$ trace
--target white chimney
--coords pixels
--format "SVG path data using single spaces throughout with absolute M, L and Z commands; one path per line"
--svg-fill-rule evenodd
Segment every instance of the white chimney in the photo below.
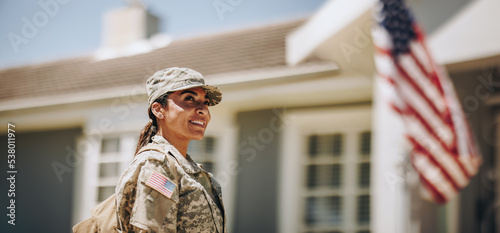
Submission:
M 122 56 L 127 56 L 150 51 L 156 47 L 158 43 L 152 43 L 148 40 L 153 36 L 158 37 L 159 19 L 155 16 L 149 13 L 141 3 L 137 1 L 131 1 L 129 6 L 113 10 L 105 14 L 102 31 L 102 41 L 101 48 L 98 49 L 96 53 L 96 58 L 99 60 L 112 58 Z M 162 45 L 167 45 L 168 39 L 163 39 L 167 41 Z
M 158 25 L 159 21 L 158 18 L 149 13 L 142 4 L 136 3 L 126 7 L 113 10 L 105 14 L 104 18 L 103 33 L 103 46 L 117 47 L 121 47 L 129 45 L 134 42 L 146 39 L 158 32 Z

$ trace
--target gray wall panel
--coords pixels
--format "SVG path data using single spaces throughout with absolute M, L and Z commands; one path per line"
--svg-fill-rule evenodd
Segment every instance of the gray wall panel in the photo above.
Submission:
M 495 136 L 498 125 L 494 118 L 495 110 L 486 103 L 496 94 L 500 93 L 500 74 L 497 69 L 492 67 L 479 70 L 464 71 L 450 74 L 454 82 L 455 87 L 457 91 L 459 100 L 466 114 L 482 155 L 483 163 L 477 175 L 472 178 L 468 186 L 461 191 L 459 226 L 458 228 L 460 233 L 476 232 L 498 232 L 495 220 L 495 214 L 500 214 L 494 210 L 495 202 L 495 191 L 496 187 L 494 178 L 491 174 L 495 173 L 496 165 L 495 150 L 499 150 L 495 146 Z
M 241 170 L 238 177 L 237 185 L 236 204 L 235 223 L 234 232 L 242 233 L 269 232 L 276 232 L 278 221 L 277 217 L 278 173 L 278 165 L 280 133 L 273 123 L 280 127 L 279 115 L 276 110 L 262 110 L 260 111 L 246 112 L 238 114 L 238 123 L 240 127 L 239 142 L 239 163 Z
M 71 221 L 73 189 L 73 173 L 67 173 L 63 176 L 63 180 L 59 182 L 51 165 L 53 161 L 64 163 L 68 152 L 65 148 L 68 146 L 74 147 L 76 137 L 81 133 L 80 129 L 63 130 L 36 132 L 16 133 L 16 169 L 18 172 L 16 176 L 16 225 L 14 226 L 7 224 L 6 206 L 10 199 L 7 195 L 8 185 L 6 178 L 7 150 L 7 135 L 0 135 L 0 149 L 2 152 L 2 166 L 1 170 L 4 178 L 0 179 L 0 183 L 2 188 L 2 195 L 0 195 L 0 202 L 3 210 L 1 215 L 2 223 L 2 232 L 49 232 L 53 233 L 64 232 L 70 232 L 71 228 Z

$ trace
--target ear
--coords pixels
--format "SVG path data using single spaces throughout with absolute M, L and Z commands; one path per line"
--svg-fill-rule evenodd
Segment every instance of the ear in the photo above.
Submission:
M 151 109 L 152 113 L 155 115 L 157 119 L 163 119 L 164 117 L 164 111 L 163 107 L 160 103 L 156 102 L 152 104 Z

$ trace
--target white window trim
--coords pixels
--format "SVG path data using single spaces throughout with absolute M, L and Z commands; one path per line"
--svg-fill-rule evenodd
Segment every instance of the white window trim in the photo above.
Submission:
M 120 159 L 112 158 L 114 159 L 105 158 L 104 160 L 108 161 L 112 160 L 117 162 L 121 162 L 120 169 L 124 170 L 132 160 L 135 151 L 138 134 L 136 130 L 130 131 L 121 131 L 102 135 L 102 138 L 97 137 L 90 140 L 91 137 L 84 135 L 80 136 L 77 140 L 76 145 L 82 144 L 89 145 L 90 150 L 84 151 L 78 150 L 78 153 L 83 156 L 81 164 L 75 167 L 74 174 L 75 187 L 72 224 L 74 225 L 90 216 L 90 212 L 98 203 L 98 188 L 100 183 L 99 176 L 99 165 L 102 160 L 100 156 L 101 154 L 101 145 L 104 138 L 120 136 Z M 81 149 L 78 145 L 76 149 Z
M 116 185 L 121 174 L 128 166 L 132 160 L 134 155 L 135 150 L 137 143 L 138 137 L 136 131 L 126 132 L 118 134 L 108 134 L 103 137 L 99 146 L 99 150 L 97 156 L 96 162 L 94 165 L 96 169 L 95 176 L 96 181 L 94 187 L 93 186 L 94 192 L 94 201 L 95 205 L 99 204 L 98 195 L 98 188 L 104 186 L 114 186 Z M 102 145 L 102 141 L 107 138 L 114 138 L 119 137 L 119 150 L 114 157 L 109 158 L 101 157 L 102 154 L 101 149 Z M 101 179 L 99 176 L 101 163 L 109 163 L 107 162 L 115 163 L 119 163 L 119 168 L 120 172 L 117 177 L 113 177 L 105 178 Z
M 73 211 L 72 226 L 83 220 L 90 217 L 90 212 L 93 207 L 94 201 L 89 198 L 93 189 L 89 188 L 94 186 L 93 177 L 92 166 L 95 162 L 96 156 L 92 156 L 99 152 L 101 146 L 95 146 L 94 142 L 89 144 L 92 145 L 88 151 L 84 151 L 78 150 L 78 145 L 89 141 L 82 135 L 76 139 L 75 145 L 77 145 L 77 149 L 79 154 L 83 156 L 82 163 L 74 168 L 74 182 L 75 184 L 73 200 Z
M 306 161 L 304 154 L 306 150 L 305 139 L 310 134 L 353 131 L 359 132 L 371 130 L 372 115 L 370 106 L 350 107 L 309 110 L 305 110 L 287 111 L 285 118 L 290 119 L 284 131 L 281 144 L 282 152 L 280 161 L 279 192 L 279 201 L 278 205 L 279 219 L 279 233 L 286 233 L 301 232 L 303 229 L 304 200 L 303 193 L 305 174 L 304 165 Z M 353 184 L 344 187 L 343 191 L 347 198 L 358 198 L 352 194 L 357 194 L 356 188 L 357 179 L 356 169 L 346 169 L 344 170 L 352 174 L 345 174 L 344 180 L 345 184 Z M 346 151 L 344 155 L 345 157 L 343 161 L 351 164 L 351 166 L 357 166 L 359 159 L 351 154 L 358 154 L 358 151 Z M 344 215 L 356 216 L 356 204 L 350 206 L 343 205 Z M 354 232 L 356 224 L 354 216 L 352 221 L 346 223 L 346 227 L 347 231 Z M 346 150 L 351 150 L 359 147 L 346 145 Z M 344 201 L 344 203 L 356 203 L 356 199 L 353 201 Z M 346 142 L 356 143 L 356 140 L 346 140 Z M 370 225 L 373 226 L 373 220 Z
M 219 108 L 212 111 L 212 119 L 205 133 L 205 136 L 211 136 L 215 138 L 216 142 L 216 146 L 214 152 L 214 168 L 212 173 L 217 181 L 221 184 L 222 190 L 223 202 L 226 215 L 227 224 L 227 228 L 230 233 L 233 228 L 235 208 L 235 200 L 238 171 L 234 171 L 238 169 L 238 150 L 237 146 L 238 134 L 239 133 L 238 128 L 235 124 L 235 116 L 234 112 Z

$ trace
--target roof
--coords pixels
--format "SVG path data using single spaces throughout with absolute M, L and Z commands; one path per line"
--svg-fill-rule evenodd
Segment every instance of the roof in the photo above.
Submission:
M 500 1 L 482 0 L 478 1 L 473 1 L 463 9 L 455 14 L 455 15 L 429 37 L 429 48 L 436 60 L 440 64 L 452 64 L 459 63 L 492 57 L 500 55 L 500 27 L 490 27 L 491 22 L 500 22 L 500 15 L 496 13 L 500 7 Z M 497 57 L 496 61 L 497 65 L 499 61 Z
M 148 77 L 158 70 L 173 66 L 193 68 L 203 74 L 209 83 L 211 77 L 226 73 L 248 72 L 254 70 L 261 71 L 267 69 L 288 68 L 285 59 L 286 48 L 285 39 L 288 33 L 302 24 L 306 20 L 302 19 L 288 22 L 229 32 L 177 40 L 165 47 L 154 50 L 148 53 L 127 57 L 122 57 L 108 60 L 96 61 L 91 58 L 82 58 L 68 59 L 55 62 L 0 70 L 0 111 L 39 106 L 32 103 L 45 99 L 49 101 L 47 105 L 55 104 L 54 99 L 62 99 L 76 101 L 70 97 L 89 92 L 96 94 L 95 98 L 105 98 L 105 94 L 113 90 L 128 88 L 135 85 L 143 87 Z M 311 60 L 302 64 L 305 66 L 322 62 L 317 60 Z

